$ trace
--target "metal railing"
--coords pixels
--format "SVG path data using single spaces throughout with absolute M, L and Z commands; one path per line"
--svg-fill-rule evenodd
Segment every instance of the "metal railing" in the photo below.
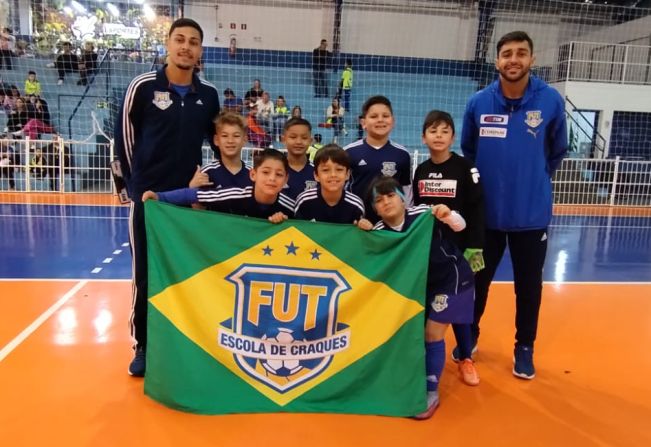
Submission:
M 583 42 L 572 41 L 563 45 L 559 49 L 555 70 L 552 70 L 551 81 L 579 81 L 645 85 L 651 85 L 651 46 L 617 44 L 607 43 Z
M 0 140 L 0 191 L 14 190 L 28 192 L 44 192 L 48 191 L 70 193 L 78 192 L 97 193 L 115 193 L 109 164 L 114 157 L 112 144 L 59 140 Z M 651 161 L 627 160 L 617 157 L 613 159 L 564 159 L 553 178 L 554 204 L 651 207 Z M 416 151 L 412 155 L 412 170 L 429 157 L 429 153 Z M 248 165 L 252 165 L 254 153 L 260 149 L 246 147 L 242 153 L 242 158 Z M 204 164 L 213 159 L 213 151 L 208 145 L 203 150 Z

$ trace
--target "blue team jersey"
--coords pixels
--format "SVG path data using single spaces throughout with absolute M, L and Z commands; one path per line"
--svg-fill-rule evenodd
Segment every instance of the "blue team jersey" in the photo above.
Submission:
M 250 168 L 242 161 L 242 167 L 237 173 L 233 174 L 222 164 L 220 160 L 216 160 L 203 167 L 201 171 L 207 174 L 210 180 L 213 184 L 211 189 L 232 188 L 245 188 L 253 184 L 249 175 Z
M 316 188 L 317 183 L 314 177 L 314 168 L 312 164 L 306 163 L 304 167 L 299 171 L 295 171 L 290 166 L 288 181 L 283 190 L 283 193 L 289 197 L 295 200 L 299 194 L 306 190 Z
M 360 197 L 369 205 L 368 189 L 373 180 L 381 175 L 395 178 L 404 187 L 411 187 L 411 159 L 408 150 L 403 146 L 389 141 L 382 147 L 378 149 L 370 145 L 363 138 L 344 147 L 350 157 L 351 167 L 351 181 L 350 186 L 353 193 Z
M 456 295 L 463 289 L 473 284 L 473 272 L 457 246 L 443 237 L 437 221 L 434 226 L 431 242 L 429 265 L 427 283 L 427 296 L 430 297 L 436 294 L 443 294 Z M 404 232 L 424 213 L 431 214 L 431 208 L 425 204 L 405 209 L 405 218 L 402 228 L 395 229 L 380 221 L 372 228 L 375 230 L 384 230 L 398 232 Z
M 165 192 L 158 192 L 159 201 L 180 205 L 189 205 L 193 203 L 202 203 L 208 210 L 266 219 L 279 211 L 290 217 L 294 217 L 295 202 L 281 192 L 273 204 L 261 204 L 255 200 L 253 186 L 249 186 L 245 188 L 228 188 L 205 190 L 199 190 L 195 188 L 186 188 Z
M 361 219 L 364 215 L 364 206 L 363 202 L 359 197 L 348 191 L 344 191 L 341 198 L 338 203 L 333 206 L 328 205 L 322 197 L 320 187 L 313 189 L 307 190 L 300 194 L 296 200 L 295 217 L 298 219 L 332 223 L 349 224 L 353 223 Z

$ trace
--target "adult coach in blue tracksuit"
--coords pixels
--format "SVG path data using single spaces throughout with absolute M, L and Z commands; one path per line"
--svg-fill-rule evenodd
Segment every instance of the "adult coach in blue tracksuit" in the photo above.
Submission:
M 480 320 L 485 308 L 489 287 L 507 244 L 512 258 L 516 298 L 516 339 L 513 374 L 519 378 L 531 379 L 535 376 L 533 349 L 537 329 L 542 290 L 542 273 L 547 247 L 547 229 L 552 213 L 552 193 L 551 176 L 560 163 L 568 148 L 564 104 L 561 94 L 528 72 L 534 62 L 532 39 L 525 33 L 518 31 L 505 34 L 497 44 L 496 66 L 500 78 L 474 95 L 467 104 L 463 125 L 461 147 L 465 156 L 474 162 L 481 173 L 484 191 L 486 220 L 486 240 L 484 251 L 486 268 L 476 274 L 476 294 L 473 338 L 478 338 Z
M 133 289 L 132 334 L 136 340 L 135 355 L 129 367 L 129 373 L 134 376 L 145 376 L 145 353 L 147 341 L 147 255 L 144 212 L 141 196 L 147 190 L 164 191 L 187 187 L 198 165 L 202 164 L 202 146 L 205 137 L 212 143 L 215 130 L 213 121 L 220 111 L 218 93 L 214 86 L 194 75 L 193 68 L 201 58 L 203 33 L 199 25 L 191 19 L 182 18 L 175 21 L 170 28 L 167 45 L 168 64 L 158 71 L 143 74 L 133 79 L 127 89 L 117 122 L 115 133 L 115 148 L 120 161 L 132 202 L 130 217 L 130 237 L 134 274 Z

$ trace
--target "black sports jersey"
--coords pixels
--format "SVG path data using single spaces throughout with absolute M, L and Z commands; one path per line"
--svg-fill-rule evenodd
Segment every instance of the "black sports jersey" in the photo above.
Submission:
M 484 241 L 484 217 L 482 188 L 479 182 L 479 172 L 470 161 L 452 152 L 451 157 L 443 163 L 437 164 L 429 159 L 420 164 L 415 171 L 413 183 L 414 205 L 424 204 L 429 205 L 443 204 L 456 211 L 463 216 L 467 224 L 466 229 L 460 232 L 454 232 L 446 225 L 442 225 L 444 236 L 455 242 L 461 250 L 468 248 L 482 248 Z
M 250 169 L 242 161 L 242 168 L 237 173 L 233 174 L 224 166 L 220 160 L 216 160 L 203 167 L 201 171 L 207 174 L 212 184 L 211 189 L 234 188 L 245 188 L 253 184 L 250 178 L 249 173 Z
M 322 197 L 320 187 L 305 191 L 299 195 L 296 201 L 295 216 L 298 219 L 332 223 L 351 224 L 361 219 L 364 215 L 364 206 L 363 202 L 359 197 L 348 191 L 344 191 L 341 198 L 338 203 L 333 206 L 328 205 Z
M 290 166 L 289 172 L 288 181 L 283 190 L 283 193 L 294 200 L 298 197 L 298 195 L 304 191 L 315 188 L 317 186 L 317 182 L 314 177 L 314 168 L 312 164 L 306 163 L 304 167 L 299 171 L 295 171 Z
M 473 273 L 458 247 L 443 236 L 440 230 L 441 224 L 435 221 L 431 242 L 427 284 L 427 296 L 437 293 L 457 294 L 459 290 L 467 286 L 473 280 Z M 406 209 L 404 223 L 400 229 L 395 229 L 380 221 L 374 226 L 372 230 L 384 230 L 398 232 L 404 232 L 424 213 L 431 214 L 431 207 L 424 205 L 420 205 Z
M 218 190 L 202 191 L 197 191 L 196 195 L 198 202 L 206 205 L 208 209 L 250 217 L 265 218 L 269 217 L 277 212 L 281 212 L 290 217 L 294 217 L 294 212 L 295 202 L 284 194 L 280 193 L 274 203 L 269 205 L 258 203 L 254 197 L 253 185 L 245 188 L 226 188 Z

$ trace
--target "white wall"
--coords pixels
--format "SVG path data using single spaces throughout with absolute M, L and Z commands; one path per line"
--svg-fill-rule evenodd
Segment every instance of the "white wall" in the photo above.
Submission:
M 648 37 L 651 32 L 651 15 L 645 17 L 610 27 L 603 27 L 595 31 L 587 33 L 581 36 L 577 40 L 588 42 L 599 42 L 622 43 L 646 37 L 646 45 L 649 45 Z

